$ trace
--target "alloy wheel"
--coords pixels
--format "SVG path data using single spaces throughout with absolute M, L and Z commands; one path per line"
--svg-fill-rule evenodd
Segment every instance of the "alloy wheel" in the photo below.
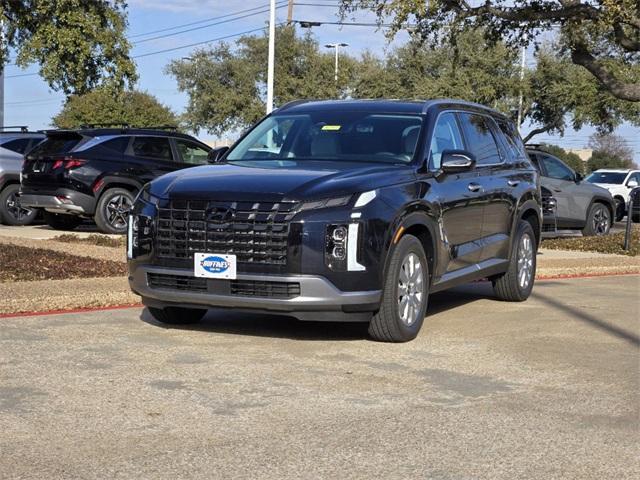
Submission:
M 593 220 L 593 230 L 596 236 L 600 236 L 607 235 L 609 231 L 610 227 L 610 216 L 607 208 L 603 206 L 599 206 L 594 213 Z
M 425 300 L 425 282 L 424 269 L 418 256 L 414 253 L 409 253 L 403 260 L 400 270 L 398 282 L 398 313 L 401 320 L 405 325 L 409 326 L 416 322 L 421 311 Z
M 106 218 L 109 224 L 115 229 L 121 229 L 126 228 L 128 214 L 132 204 L 130 200 L 127 196 L 121 194 L 113 196 L 106 205 Z
M 15 193 L 11 193 L 7 198 L 6 203 L 6 211 L 13 219 L 17 221 L 21 221 L 32 214 L 33 210 L 29 208 L 22 206 L 18 197 Z
M 533 242 L 531 236 L 526 232 L 521 238 L 518 246 L 517 267 L 517 273 L 518 283 L 521 289 L 525 290 L 528 287 L 532 280 L 533 275 L 534 253 Z

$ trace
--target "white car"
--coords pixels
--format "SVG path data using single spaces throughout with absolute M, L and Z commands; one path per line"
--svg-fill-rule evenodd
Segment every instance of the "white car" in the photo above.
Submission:
M 640 170 L 622 169 L 598 169 L 585 178 L 589 182 L 605 188 L 610 191 L 616 203 L 615 221 L 620 221 L 628 213 L 626 212 L 630 194 L 633 188 L 640 186 Z

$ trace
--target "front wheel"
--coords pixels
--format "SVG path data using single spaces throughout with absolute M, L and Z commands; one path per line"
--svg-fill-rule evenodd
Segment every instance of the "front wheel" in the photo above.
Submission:
M 3 189 L 0 193 L 0 223 L 4 223 L 11 226 L 28 225 L 34 221 L 37 215 L 38 209 L 25 207 L 20 204 L 19 193 L 20 186 L 17 184 L 10 184 Z
M 584 236 L 604 236 L 608 234 L 611 226 L 611 215 L 609 209 L 604 204 L 598 203 L 594 203 L 589 210 L 586 220 L 586 224 L 582 232 Z
M 427 308 L 429 276 L 428 264 L 424 249 L 421 243 L 415 236 L 408 234 L 403 236 L 393 250 L 386 273 L 380 309 L 373 317 L 369 326 L 369 334 L 375 340 L 387 342 L 405 342 L 414 339 L 417 335 L 423 323 Z
M 530 295 L 534 284 L 536 268 L 536 243 L 534 231 L 530 223 L 523 220 L 521 220 L 518 225 L 515 237 L 513 241 L 513 248 L 509 265 L 507 272 L 492 278 L 494 293 L 500 300 L 514 302 L 518 302 L 526 300 Z
M 162 323 L 176 325 L 197 323 L 203 318 L 207 311 L 206 309 L 198 309 L 178 307 L 168 307 L 164 308 L 148 307 L 148 309 L 152 316 L 158 321 Z

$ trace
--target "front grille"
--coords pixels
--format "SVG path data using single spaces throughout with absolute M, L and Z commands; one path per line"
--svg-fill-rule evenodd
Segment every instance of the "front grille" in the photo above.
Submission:
M 158 258 L 185 260 L 192 259 L 195 252 L 204 253 L 235 254 L 239 263 L 254 263 L 270 265 L 286 265 L 289 228 L 289 222 L 295 214 L 296 202 L 230 202 L 186 200 L 173 200 L 159 207 L 156 241 L 156 250 Z
M 255 297 L 276 298 L 293 298 L 300 295 L 300 284 L 296 282 L 255 281 L 241 280 L 231 281 L 231 295 Z
M 176 290 L 200 292 L 207 292 L 207 279 L 187 276 L 169 275 L 164 274 L 148 273 L 147 276 L 148 283 L 151 288 Z
M 153 273 L 149 272 L 147 276 L 147 281 L 150 288 L 157 289 L 174 290 L 237 296 L 287 299 L 296 297 L 300 295 L 300 284 L 295 282 L 261 281 L 245 280 L 224 280 L 200 278 L 189 276 Z

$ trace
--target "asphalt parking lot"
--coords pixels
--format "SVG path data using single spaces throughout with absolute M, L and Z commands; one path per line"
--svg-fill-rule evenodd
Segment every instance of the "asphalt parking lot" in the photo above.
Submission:
M 502 478 L 622 479 L 638 477 L 640 348 L 639 275 L 584 279 L 539 281 L 530 300 L 519 305 L 493 301 L 487 284 L 478 283 L 433 296 L 422 334 L 410 344 L 394 345 L 369 342 L 364 325 L 303 323 L 283 318 L 212 311 L 200 326 L 189 328 L 165 328 L 155 323 L 144 309 L 136 308 L 86 313 L 0 319 L 0 478 L 13 478 L 412 478 L 455 479 Z

